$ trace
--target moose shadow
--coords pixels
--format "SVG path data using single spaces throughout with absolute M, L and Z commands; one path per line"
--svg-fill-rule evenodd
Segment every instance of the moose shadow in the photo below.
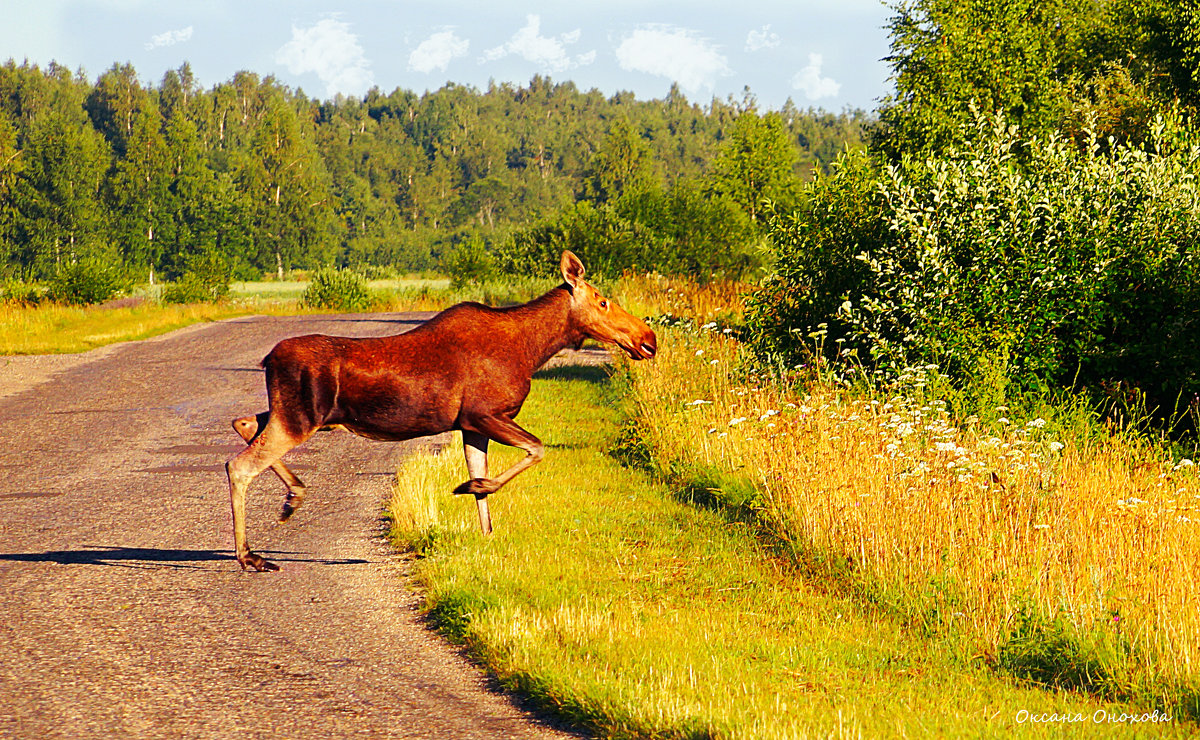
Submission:
M 79 550 L 55 550 L 38 553 L 0 553 L 0 561 L 108 566 L 142 569 L 164 568 L 193 569 L 206 569 L 204 563 L 236 561 L 232 551 L 122 547 L 113 547 L 94 545 L 85 545 Z M 366 564 L 367 560 L 308 557 L 303 557 L 304 553 L 284 551 L 272 551 L 273 558 L 283 562 L 295 562 L 325 565 L 343 565 Z

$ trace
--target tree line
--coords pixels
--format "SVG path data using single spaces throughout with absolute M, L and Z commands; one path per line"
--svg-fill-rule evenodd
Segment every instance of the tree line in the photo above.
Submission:
M 609 96 L 537 76 L 526 85 L 492 84 L 485 90 L 453 84 L 422 94 L 400 89 L 323 101 L 251 72 L 239 72 L 229 80 L 202 90 L 187 64 L 167 72 L 157 85 L 142 84 L 132 65 L 115 65 L 94 80 L 53 63 L 44 68 L 10 61 L 0 67 L 0 249 L 9 278 L 48 280 L 77 265 L 121 266 L 142 282 L 176 279 L 197 264 L 221 263 L 233 275 L 246 278 L 321 265 L 386 266 L 404 271 L 437 268 L 446 254 L 467 244 L 490 248 L 543 221 L 554 220 L 583 202 L 601 210 L 634 193 L 648 194 L 637 207 L 647 211 L 656 192 L 674 207 L 705 192 L 727 200 L 754 222 L 763 185 L 738 185 L 733 153 L 723 181 L 712 179 L 713 166 L 746 119 L 767 120 L 787 170 L 788 193 L 805 177 L 828 166 L 843 147 L 861 142 L 872 118 L 862 111 L 799 110 L 790 102 L 779 111 L 759 112 L 752 95 L 700 106 L 673 89 L 664 99 L 640 101 L 624 92 Z

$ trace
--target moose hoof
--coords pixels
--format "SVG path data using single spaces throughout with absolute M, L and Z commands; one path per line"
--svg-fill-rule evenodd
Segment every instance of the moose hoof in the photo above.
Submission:
M 489 479 L 481 478 L 475 478 L 463 483 L 454 489 L 453 494 L 461 494 L 486 495 L 492 493 L 495 489 Z
M 287 521 L 303 503 L 306 490 L 301 486 L 292 488 L 290 487 L 277 522 L 281 523 Z
M 243 571 L 249 567 L 259 572 L 280 570 L 279 566 L 253 553 L 249 553 L 243 558 L 238 558 Z

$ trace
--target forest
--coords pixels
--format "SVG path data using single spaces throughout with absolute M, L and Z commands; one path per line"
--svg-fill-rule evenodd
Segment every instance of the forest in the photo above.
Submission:
M 485 91 L 453 84 L 420 95 L 404 90 L 321 102 L 250 71 L 204 90 L 185 63 L 154 85 L 143 84 L 133 66 L 116 64 L 95 79 L 51 63 L 44 69 L 10 60 L 0 68 L 0 252 L 8 278 L 47 281 L 82 264 L 93 274 L 112 270 L 140 283 L 173 280 L 197 264 L 218 264 L 233 277 L 250 278 L 325 265 L 417 271 L 441 268 L 449 251 L 464 265 L 524 229 L 564 214 L 605 225 L 617 241 L 632 242 L 653 231 L 659 238 L 610 268 L 656 267 L 659 254 L 719 255 L 746 252 L 757 237 L 752 225 L 760 197 L 789 198 L 799 180 L 828 166 L 845 145 L 860 143 L 872 118 L 860 110 L 836 114 L 787 106 L 773 113 L 758 112 L 753 95 L 698 106 L 674 88 L 665 99 L 640 101 L 627 92 L 610 96 L 535 76 L 526 87 L 495 83 Z M 735 143 L 752 147 L 766 134 L 765 156 L 776 159 L 774 181 L 739 185 L 744 156 L 731 151 Z M 696 240 L 724 239 L 717 249 Z

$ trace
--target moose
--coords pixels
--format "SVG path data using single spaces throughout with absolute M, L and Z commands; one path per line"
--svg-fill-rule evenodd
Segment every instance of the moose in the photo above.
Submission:
M 493 531 L 486 498 L 543 458 L 543 443 L 514 421 L 531 389 L 532 375 L 550 358 L 567 347 L 580 348 L 586 338 L 619 345 L 633 360 L 652 359 L 657 351 L 656 335 L 646 324 L 617 305 L 584 280 L 585 268 L 575 253 L 564 251 L 559 262 L 564 283 L 526 304 L 498 309 L 471 302 L 457 304 L 408 332 L 380 338 L 352 338 L 321 335 L 301 336 L 280 341 L 263 360 L 269 411 L 233 420 L 233 427 L 249 446 L 227 462 L 236 556 L 242 570 L 275 571 L 279 566 L 250 551 L 245 534 L 245 503 L 250 482 L 269 467 L 288 488 L 279 522 L 287 521 L 301 505 L 306 491 L 303 482 L 279 460 L 285 453 L 309 439 L 317 431 L 340 429 L 374 440 L 397 441 L 461 430 L 469 479 L 454 489 L 454 494 L 474 494 L 484 534 Z M 491 441 L 524 449 L 526 456 L 495 477 L 487 477 L 487 450 Z

